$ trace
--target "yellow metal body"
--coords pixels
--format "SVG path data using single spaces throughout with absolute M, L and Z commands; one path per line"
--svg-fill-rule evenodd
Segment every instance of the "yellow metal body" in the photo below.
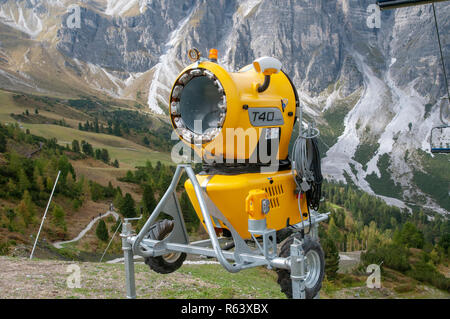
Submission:
M 266 216 L 263 212 L 262 205 L 262 201 L 266 199 L 269 199 L 266 191 L 262 189 L 257 189 L 253 190 L 250 190 L 247 197 L 245 202 L 246 208 L 246 212 L 248 216 L 248 219 L 257 220 L 261 220 L 265 218 L 266 218 Z
M 246 199 L 251 191 L 258 189 L 263 190 L 267 195 L 270 202 L 270 212 L 265 216 L 267 219 L 267 228 L 272 229 L 279 230 L 289 225 L 301 222 L 301 215 L 298 206 L 298 198 L 295 192 L 296 185 L 290 170 L 276 172 L 270 175 L 257 173 L 253 173 L 234 175 L 215 175 L 210 178 L 210 175 L 197 175 L 197 180 L 201 186 L 209 178 L 206 188 L 206 192 L 211 200 L 228 220 L 242 238 L 249 239 L 252 237 L 248 231 L 248 220 L 249 216 L 246 210 Z M 205 226 L 202 214 L 191 182 L 188 179 L 185 184 L 185 188 L 200 220 L 205 228 Z M 309 213 L 306 200 L 306 195 L 301 196 L 301 207 L 304 219 L 307 219 Z M 212 221 L 216 228 L 228 228 L 224 225 L 214 219 Z
M 174 87 L 178 84 L 179 78 L 186 72 L 193 69 L 200 68 L 208 70 L 214 74 L 220 82 L 225 92 L 227 103 L 227 112 L 221 133 L 213 140 L 200 146 L 184 140 L 179 134 L 179 138 L 189 145 L 199 156 L 203 156 L 205 150 L 217 157 L 222 157 L 228 159 L 245 160 L 250 158 L 254 152 L 262 135 L 262 129 L 266 127 L 277 127 L 281 128 L 277 159 L 282 160 L 287 159 L 289 143 L 295 119 L 296 101 L 294 90 L 287 76 L 282 72 L 271 75 L 271 81 L 267 90 L 261 93 L 256 90 L 264 81 L 264 75 L 256 71 L 253 65 L 249 65 L 237 72 L 231 74 L 218 64 L 208 61 L 203 61 L 189 66 L 182 71 L 175 82 Z M 281 112 L 284 121 L 283 125 L 272 125 L 253 127 L 250 120 L 248 110 L 255 107 L 262 108 L 278 108 Z M 283 111 L 283 99 L 285 106 Z M 175 127 L 172 117 L 172 125 Z M 245 104 L 249 109 L 244 108 Z

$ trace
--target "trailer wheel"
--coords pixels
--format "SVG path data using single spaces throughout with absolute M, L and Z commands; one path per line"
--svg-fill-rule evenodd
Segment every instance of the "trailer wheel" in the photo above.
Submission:
M 319 242 L 306 238 L 304 239 L 303 248 L 306 258 L 306 272 L 307 276 L 306 281 L 306 290 L 305 288 L 306 299 L 313 299 L 319 292 L 322 286 L 322 282 L 324 277 L 324 265 L 325 267 L 324 253 Z M 281 290 L 288 298 L 292 299 L 292 282 L 289 270 L 281 269 L 277 269 L 278 279 L 277 281 L 281 288 Z M 290 256 L 290 247 L 294 240 L 292 236 L 281 246 L 280 256 L 285 258 Z
M 186 258 L 186 253 L 170 253 L 165 255 L 156 257 L 149 257 L 145 258 L 145 263 L 154 271 L 158 273 L 164 274 L 168 274 L 173 272 L 180 268 Z M 147 236 L 147 238 L 157 240 L 162 240 L 168 236 L 172 232 L 174 225 L 173 221 L 169 220 L 163 220 L 156 223 Z

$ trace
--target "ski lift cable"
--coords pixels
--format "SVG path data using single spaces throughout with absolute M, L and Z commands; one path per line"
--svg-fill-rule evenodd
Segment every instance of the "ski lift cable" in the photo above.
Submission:
M 447 95 L 448 103 L 450 103 L 450 92 L 448 84 L 448 82 L 444 60 L 440 38 L 439 30 L 437 22 L 435 6 L 433 2 L 432 4 L 433 12 L 434 16 L 435 26 L 438 42 L 440 53 L 441 60 L 443 71 L 446 89 L 447 91 Z M 447 126 L 449 124 L 444 121 L 443 114 L 443 108 L 444 104 L 441 104 L 440 115 L 440 119 L 443 124 Z
M 113 240 L 117 232 L 122 224 L 122 220 L 120 220 L 120 222 L 115 231 L 104 252 L 103 253 L 99 262 L 102 262 L 103 259 Z

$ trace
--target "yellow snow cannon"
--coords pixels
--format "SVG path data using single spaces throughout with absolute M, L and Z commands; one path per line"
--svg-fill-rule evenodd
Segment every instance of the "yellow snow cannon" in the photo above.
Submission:
M 313 298 L 318 296 L 324 273 L 324 255 L 318 240 L 318 224 L 328 218 L 328 214 L 318 214 L 322 176 L 320 170 L 320 158 L 315 137 L 320 132 L 311 126 L 306 130 L 301 129 L 293 146 L 291 162 L 288 152 L 294 126 L 297 121 L 302 123 L 302 111 L 296 89 L 287 74 L 281 70 L 281 62 L 272 57 L 260 57 L 237 72 L 229 72 L 218 63 L 218 50 L 211 50 L 208 59 L 201 57 L 199 50 L 191 49 L 188 55 L 193 63 L 180 72 L 172 88 L 170 96 L 170 120 L 184 147 L 202 160 L 202 171 L 196 174 L 190 164 L 179 164 L 168 189 L 138 234 L 133 236 L 129 220 L 125 220 L 122 230 L 123 246 L 127 278 L 127 297 L 135 298 L 133 258 L 135 254 L 144 257 L 145 263 L 154 271 L 165 274 L 175 271 L 182 265 L 188 254 L 215 257 L 227 271 L 232 272 L 259 266 L 277 269 L 278 279 L 281 289 L 288 297 L 301 298 Z M 184 186 L 209 239 L 190 242 L 178 198 L 177 187 L 184 171 L 188 176 Z M 160 220 L 161 213 L 168 215 L 172 218 Z M 279 252 L 278 245 L 283 243 Z
M 294 127 L 298 102 L 293 84 L 289 78 L 281 69 L 281 62 L 272 57 L 264 57 L 256 60 L 251 64 L 234 73 L 226 71 L 222 66 L 209 60 L 199 60 L 184 69 L 177 78 L 171 92 L 170 101 L 171 122 L 179 137 L 193 149 L 206 162 L 204 173 L 198 175 L 197 179 L 213 202 L 234 227 L 241 237 L 247 239 L 251 238 L 247 222 L 248 218 L 245 205 L 247 195 L 254 190 L 262 190 L 266 192 L 271 210 L 267 217 L 267 227 L 278 230 L 301 221 L 308 218 L 309 212 L 305 196 L 296 191 L 296 184 L 288 161 L 288 149 Z M 201 221 L 201 211 L 191 182 L 187 180 L 185 187 Z M 218 231 L 229 230 L 222 222 L 215 221 L 214 226 Z M 300 195 L 301 213 L 297 203 Z M 275 170 L 269 170 L 276 161 Z M 261 173 L 266 168 L 269 173 Z
M 209 60 L 201 60 L 189 66 L 182 71 L 176 80 L 171 92 L 170 101 L 170 113 L 172 125 L 181 139 L 195 150 L 197 154 L 204 159 L 216 162 L 239 163 L 252 162 L 256 163 L 266 162 L 270 160 L 259 156 L 258 144 L 267 145 L 260 141 L 277 139 L 276 160 L 286 160 L 288 156 L 288 148 L 294 126 L 297 100 L 292 83 L 286 74 L 281 71 L 281 63 L 276 59 L 269 57 L 262 57 L 237 72 L 230 73 L 218 64 Z M 269 156 L 275 157 L 269 150 Z

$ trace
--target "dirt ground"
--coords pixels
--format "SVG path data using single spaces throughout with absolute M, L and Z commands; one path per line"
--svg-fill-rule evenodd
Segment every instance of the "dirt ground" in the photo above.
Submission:
M 125 298 L 125 276 L 123 264 L 85 263 L 64 261 L 36 260 L 31 261 L 25 258 L 0 257 L 0 299 L 35 298 L 40 299 L 79 298 L 84 299 Z M 193 297 L 214 294 L 209 297 L 222 297 L 220 286 L 223 282 L 215 284 L 209 280 L 201 279 L 189 271 L 195 272 L 198 266 L 192 265 L 183 266 L 184 270 L 166 275 L 161 275 L 149 270 L 147 265 L 136 264 L 136 292 L 140 298 L 162 298 Z M 69 277 L 74 274 L 70 267 L 79 267 L 80 273 L 80 288 L 71 288 L 68 283 L 75 283 Z M 267 290 L 261 289 L 263 295 L 254 294 L 248 295 L 237 286 L 234 290 L 235 295 L 241 292 L 243 296 L 251 298 L 261 298 L 266 297 Z M 274 279 L 269 277 L 269 281 L 277 295 L 281 295 Z M 218 265 L 211 265 L 222 271 Z
M 0 299 L 22 298 L 45 299 L 98 299 L 114 299 L 125 298 L 125 273 L 123 264 L 116 264 L 33 259 L 0 256 Z M 135 264 L 136 274 L 136 291 L 139 298 L 147 299 L 164 298 L 180 298 L 184 299 L 199 298 L 223 298 L 227 299 L 236 298 L 244 299 L 263 298 L 285 298 L 276 282 L 276 273 L 263 267 L 254 268 L 234 274 L 229 273 L 217 264 L 202 265 L 192 264 L 183 265 L 178 271 L 166 275 L 162 275 L 149 270 L 147 265 L 140 262 Z M 363 283 L 353 287 L 345 287 L 328 292 L 325 283 L 321 292 L 321 299 L 361 299 L 408 298 L 406 299 L 427 298 L 449 299 L 448 293 L 429 286 L 417 283 L 413 290 L 403 293 L 396 293 L 394 287 L 402 280 L 401 275 L 393 282 L 387 278 L 383 278 L 381 289 L 369 289 Z M 72 287 L 76 282 L 72 280 L 76 269 L 79 269 L 80 287 Z M 408 283 L 412 280 L 404 278 Z
M 52 299 L 57 298 L 123 298 L 125 293 L 124 274 L 123 265 L 96 264 L 94 263 L 78 263 L 61 261 L 41 260 L 36 260 L 30 261 L 24 258 L 20 258 L 0 257 L 1 270 L 0 273 L 0 298 L 26 298 L 48 298 Z M 164 280 L 154 282 L 154 289 L 152 293 L 152 297 L 158 297 L 158 287 L 170 286 L 172 284 L 177 282 L 192 283 L 193 279 L 179 273 L 175 273 Z M 70 275 L 75 273 L 69 270 L 70 265 L 77 265 L 80 269 L 81 288 L 69 288 L 67 282 Z M 137 272 L 138 291 L 145 289 L 141 283 L 148 281 L 144 272 Z M 144 292 L 149 293 L 148 289 Z

